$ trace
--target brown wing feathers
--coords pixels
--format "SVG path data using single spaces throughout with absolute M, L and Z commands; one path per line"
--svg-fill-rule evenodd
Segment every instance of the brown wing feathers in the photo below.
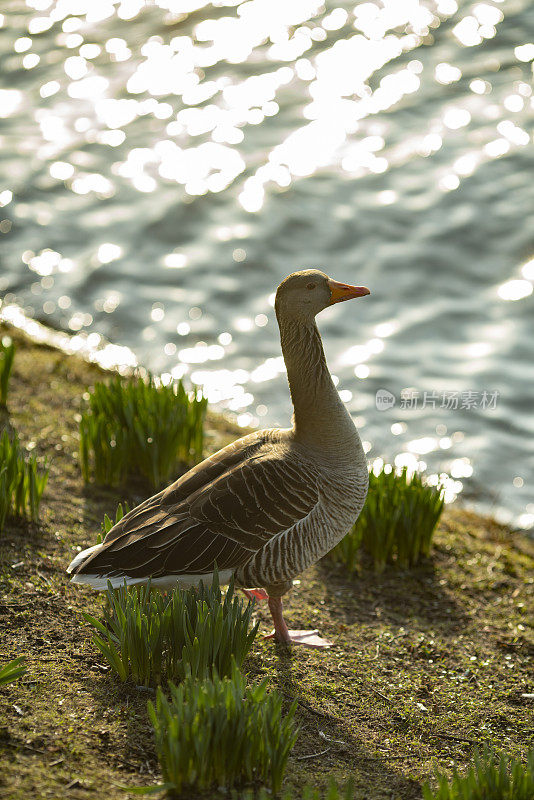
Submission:
M 131 533 L 151 528 L 159 519 L 169 515 L 170 510 L 177 507 L 183 501 L 191 498 L 221 475 L 243 460 L 247 453 L 253 454 L 255 450 L 263 445 L 264 441 L 263 437 L 254 434 L 237 441 L 197 465 L 164 490 L 146 500 L 123 517 L 121 521 L 110 530 L 104 541 L 108 542 L 121 536 L 126 532 Z
M 192 470 L 168 488 L 143 503 L 123 518 L 106 536 L 105 547 L 80 565 L 78 572 L 103 576 L 158 577 L 171 574 L 199 574 L 212 571 L 215 561 L 219 569 L 235 569 L 243 565 L 272 538 L 305 517 L 318 500 L 316 485 L 296 463 L 290 465 L 286 459 L 258 455 L 265 441 L 253 435 L 241 441 L 238 447 L 231 446 Z

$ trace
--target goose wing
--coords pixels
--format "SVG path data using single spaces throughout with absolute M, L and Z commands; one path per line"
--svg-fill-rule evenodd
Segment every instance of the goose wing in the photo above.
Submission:
M 104 577 L 126 576 L 134 578 L 162 577 L 168 575 L 212 573 L 215 561 L 219 569 L 236 569 L 243 565 L 272 538 L 305 517 L 318 502 L 318 487 L 309 470 L 287 449 L 274 447 L 256 434 L 244 439 L 241 446 L 231 446 L 188 473 L 167 489 L 151 498 L 128 514 L 108 535 L 102 547 L 79 566 L 76 572 Z

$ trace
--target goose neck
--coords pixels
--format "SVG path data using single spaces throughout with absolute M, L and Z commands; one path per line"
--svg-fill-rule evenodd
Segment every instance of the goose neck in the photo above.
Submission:
M 335 387 L 327 365 L 320 334 L 314 321 L 287 320 L 279 318 L 282 351 L 287 370 L 287 374 L 294 411 L 293 424 L 295 439 L 304 444 L 324 450 L 334 449 L 341 453 L 346 450 L 350 451 L 358 439 L 357 431 Z

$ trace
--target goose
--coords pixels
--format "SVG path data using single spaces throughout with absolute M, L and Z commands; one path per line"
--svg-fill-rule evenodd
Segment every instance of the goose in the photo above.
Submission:
M 283 617 L 282 597 L 292 588 L 294 578 L 327 553 L 350 529 L 363 507 L 368 487 L 368 469 L 359 434 L 335 387 L 327 365 L 315 316 L 330 305 L 370 294 L 368 288 L 336 282 L 316 268 L 292 273 L 279 284 L 274 303 L 294 413 L 291 428 L 263 430 L 244 436 L 198 464 L 165 489 L 152 496 L 128 513 L 109 531 L 103 542 L 79 553 L 68 568 L 74 584 L 87 584 L 100 591 L 112 586 L 147 584 L 166 592 L 177 584 L 183 588 L 211 581 L 216 564 L 221 584 L 233 579 L 249 598 L 267 599 L 274 626 L 271 636 L 280 642 L 328 648 L 332 643 L 318 635 L 318 630 L 289 630 Z

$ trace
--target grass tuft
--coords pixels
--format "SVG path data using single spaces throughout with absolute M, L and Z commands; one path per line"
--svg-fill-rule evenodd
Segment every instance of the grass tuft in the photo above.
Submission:
M 21 656 L 9 662 L 2 667 L 0 667 L 0 686 L 3 686 L 13 682 L 26 673 L 27 669 L 23 664 L 25 657 Z
M 0 437 L 0 533 L 9 515 L 20 516 L 28 516 L 34 521 L 38 520 L 40 503 L 48 478 L 49 471 L 45 464 L 43 469 L 39 467 L 35 456 L 26 456 L 19 443 L 18 438 L 10 439 L 8 434 L 5 430 Z
M 6 407 L 8 394 L 9 382 L 13 365 L 15 350 L 15 346 L 9 337 L 4 337 L 0 342 L 0 407 Z
M 130 677 L 137 684 L 148 685 L 166 680 L 182 680 L 189 676 L 199 679 L 210 677 L 214 671 L 221 676 L 230 675 L 233 659 L 239 668 L 252 645 L 258 630 L 259 622 L 251 628 L 252 604 L 246 606 L 235 596 L 232 582 L 223 598 L 219 585 L 217 572 L 211 586 L 185 590 L 176 587 L 169 597 L 151 589 L 150 584 L 138 587 L 124 587 L 106 592 L 108 602 L 104 611 L 104 622 L 84 613 L 85 620 L 95 627 L 94 642 L 123 683 Z
M 532 800 L 534 796 L 534 748 L 528 751 L 526 765 L 517 759 L 510 758 L 503 754 L 496 765 L 493 753 L 488 750 L 475 755 L 473 764 L 465 775 L 461 776 L 455 768 L 450 782 L 446 775 L 437 773 L 438 787 L 433 791 L 427 783 L 423 788 L 424 800 Z
M 164 386 L 150 377 L 146 380 L 140 377 L 127 381 L 118 377 L 109 383 L 97 382 L 89 400 L 89 410 L 83 413 L 80 425 L 80 460 L 84 481 L 89 482 L 92 476 L 100 484 L 117 485 L 131 474 L 138 474 L 144 477 L 153 488 L 158 488 L 173 476 L 179 462 L 191 463 L 202 458 L 204 430 L 203 426 L 207 402 L 198 391 L 190 398 L 181 381 Z
M 155 703 L 148 702 L 148 712 L 155 732 L 156 748 L 166 789 L 179 793 L 185 786 L 202 790 L 217 786 L 229 788 L 254 781 L 266 782 L 275 794 L 280 790 L 289 755 L 298 734 L 294 720 L 296 701 L 291 706 L 286 716 L 282 715 L 282 696 L 277 692 L 266 693 L 268 680 L 247 688 L 243 677 L 234 662 L 230 677 L 208 679 L 198 683 L 191 676 L 178 686 L 169 684 L 170 700 L 158 689 Z
M 443 491 L 441 487 L 427 485 L 419 472 L 409 476 L 406 467 L 398 473 L 386 464 L 378 473 L 371 472 L 369 478 L 369 490 L 365 504 L 355 525 L 328 555 L 332 560 L 343 564 L 352 573 L 359 567 L 362 549 L 370 555 L 376 572 L 382 572 L 387 564 L 394 564 L 403 569 L 415 566 L 421 558 L 429 556 L 432 537 L 444 507 Z

